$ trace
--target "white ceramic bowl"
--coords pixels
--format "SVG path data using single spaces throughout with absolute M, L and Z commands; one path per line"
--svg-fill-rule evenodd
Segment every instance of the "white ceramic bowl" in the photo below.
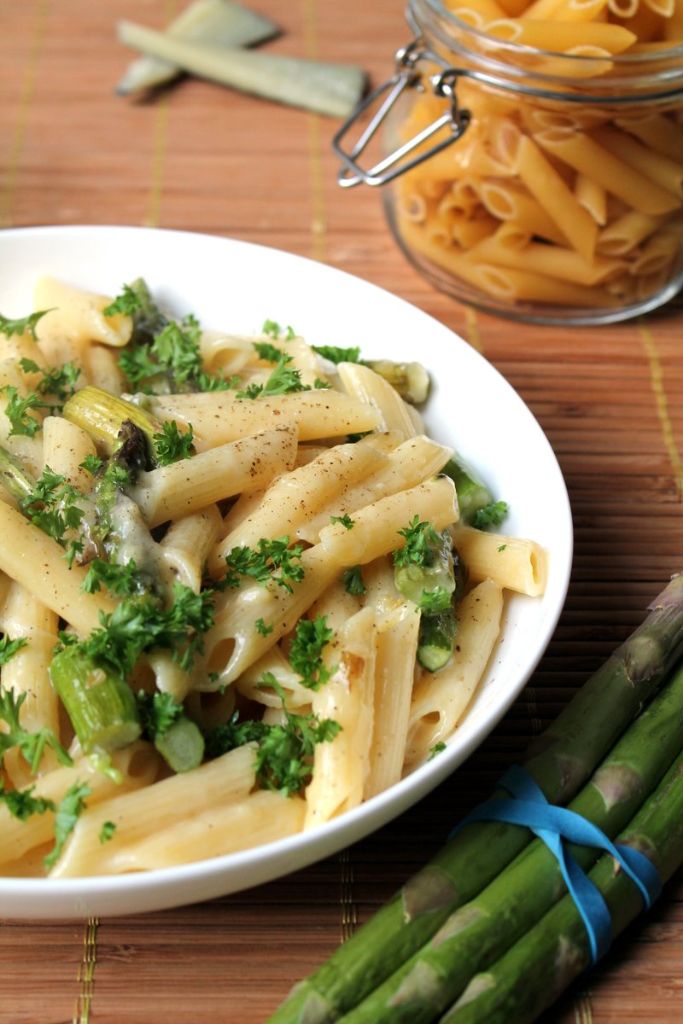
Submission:
M 564 603 L 572 557 L 572 525 L 567 493 L 555 456 L 539 425 L 515 391 L 485 359 L 443 325 L 402 300 L 359 279 L 301 257 L 247 243 L 189 233 L 138 228 L 86 227 L 12 229 L 0 233 L 0 312 L 9 317 L 25 316 L 32 308 L 32 288 L 39 275 L 50 274 L 89 289 L 116 294 L 123 283 L 143 275 L 162 304 L 181 314 L 193 311 L 204 326 L 258 334 L 265 317 L 292 326 L 312 344 L 360 345 L 364 355 L 419 360 L 430 370 L 434 385 L 425 416 L 429 432 L 439 441 L 452 445 L 478 468 L 495 493 L 511 505 L 505 531 L 540 541 L 550 555 L 548 587 L 542 599 L 514 597 L 508 603 L 502 636 L 472 707 L 445 751 L 386 792 L 319 829 L 246 851 L 180 867 L 124 876 L 60 880 L 0 879 L 0 914 L 4 917 L 56 918 L 136 913 L 204 900 L 257 885 L 300 868 L 353 843 L 407 809 L 449 775 L 489 733 L 524 686 L 549 641 Z

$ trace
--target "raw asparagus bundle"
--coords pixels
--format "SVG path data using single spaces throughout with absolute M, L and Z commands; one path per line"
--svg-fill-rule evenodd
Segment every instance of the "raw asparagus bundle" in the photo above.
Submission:
M 520 938 L 560 899 L 565 891 L 557 862 L 543 842 L 535 840 L 478 896 L 451 915 L 428 944 L 342 1019 L 344 1024 L 429 1024 L 459 996 L 474 974 L 495 961 Z M 679 668 L 671 681 L 629 728 L 569 807 L 613 838 L 628 823 L 683 748 L 683 668 Z M 598 859 L 599 852 L 589 847 L 571 847 L 575 859 L 585 871 Z
M 545 917 L 488 970 L 475 976 L 453 1008 L 441 1020 L 441 1024 L 523 1024 L 535 1019 L 591 962 L 589 942 L 583 921 L 571 897 L 565 896 Z M 683 861 L 683 754 L 680 754 L 656 790 L 618 838 L 618 842 L 645 854 L 658 868 L 662 881 L 667 881 Z M 588 876 L 605 897 L 612 920 L 613 935 L 620 934 L 642 909 L 642 898 L 637 888 L 624 873 L 618 870 L 612 857 L 605 854 Z
M 530 843 L 531 833 L 518 827 L 496 823 L 478 823 L 467 826 L 438 852 L 379 912 L 310 977 L 296 987 L 270 1019 L 270 1024 L 324 1024 L 337 1020 L 403 964 L 429 940 L 452 913 L 479 893 Z M 677 575 L 651 605 L 648 617 L 596 672 L 526 754 L 525 766 L 551 803 L 565 803 L 571 799 L 644 704 L 651 698 L 683 651 L 683 576 Z

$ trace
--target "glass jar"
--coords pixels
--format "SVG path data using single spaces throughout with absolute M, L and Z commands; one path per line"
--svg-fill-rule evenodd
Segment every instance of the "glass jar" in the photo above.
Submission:
M 650 7 L 633 0 L 535 0 L 526 17 L 518 17 L 528 0 L 447 0 L 409 0 L 408 20 L 417 38 L 397 54 L 397 74 L 378 89 L 335 137 L 334 146 L 343 163 L 340 185 L 382 184 L 388 222 L 405 254 L 433 284 L 468 304 L 515 319 L 543 323 L 599 324 L 626 319 L 658 307 L 670 299 L 683 284 L 683 12 L 668 0 L 650 0 Z M 384 154 L 368 171 L 359 160 L 382 125 Z M 348 133 L 375 112 L 352 149 L 345 148 Z M 669 24 L 661 10 L 672 8 Z

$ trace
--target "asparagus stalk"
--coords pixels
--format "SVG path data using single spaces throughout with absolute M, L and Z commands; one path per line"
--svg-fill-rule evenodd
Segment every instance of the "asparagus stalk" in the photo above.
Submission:
M 191 73 L 252 94 L 335 117 L 348 117 L 362 95 L 366 77 L 361 68 L 350 65 L 301 59 L 186 41 L 144 27 L 130 21 L 121 21 L 118 28 L 119 41 L 145 53 L 173 63 Z
M 343 1019 L 344 1024 L 429 1024 L 458 997 L 473 975 L 495 961 L 543 917 L 565 892 L 558 864 L 545 845 L 536 839 L 477 897 L 452 914 L 429 942 Z M 625 827 L 683 747 L 683 668 L 679 668 L 671 681 L 624 734 L 586 786 L 569 806 L 591 821 L 612 838 Z M 597 860 L 598 852 L 587 847 L 571 847 L 575 858 L 585 871 Z
M 473 470 L 462 461 L 459 456 L 453 455 L 441 471 L 453 480 L 456 488 L 461 521 L 471 526 L 478 511 L 493 503 L 494 497 L 486 486 L 476 475 Z
M 167 730 L 157 735 L 154 739 L 154 745 L 173 771 L 177 773 L 188 771 L 200 765 L 204 756 L 205 742 L 201 731 L 197 725 L 185 715 L 181 715 Z
M 386 359 L 378 360 L 363 360 L 365 364 L 391 384 L 401 397 L 413 404 L 418 405 L 425 402 L 429 394 L 431 384 L 428 372 L 420 362 L 396 362 Z
M 469 825 L 443 847 L 372 919 L 332 955 L 316 972 L 298 986 L 270 1018 L 270 1024 L 322 1024 L 333 1021 L 352 1008 L 423 946 L 456 909 L 471 899 L 495 878 L 531 840 L 528 831 L 500 823 L 478 823 Z M 677 575 L 652 604 L 647 618 L 596 672 L 526 754 L 525 766 L 551 802 L 563 804 L 573 797 L 614 742 L 654 693 L 683 652 L 683 576 Z
M 74 393 L 65 404 L 61 415 L 83 429 L 110 454 L 115 450 L 120 441 L 120 432 L 124 422 L 131 422 L 143 432 L 149 445 L 150 452 L 154 451 L 153 435 L 161 430 L 161 425 L 156 419 L 135 404 L 96 387 L 89 385 Z
M 230 0 L 194 0 L 166 30 L 167 35 L 190 41 L 235 47 L 253 45 L 278 35 L 279 29 L 272 21 Z M 118 95 L 127 95 L 146 89 L 154 88 L 172 81 L 182 73 L 182 69 L 176 64 L 155 57 L 143 56 L 132 62 L 116 88 Z
M 474 976 L 457 1003 L 441 1020 L 444 1024 L 525 1024 L 535 1019 L 592 961 L 585 926 L 571 897 L 565 896 L 549 913 L 486 972 Z M 658 787 L 618 838 L 618 842 L 645 854 L 656 866 L 665 882 L 683 862 L 683 754 L 680 754 Z M 631 923 L 642 909 L 642 899 L 638 890 L 623 872 L 616 870 L 613 859 L 605 854 L 590 873 L 590 878 L 605 897 L 612 920 L 612 933 L 617 936 Z
M 453 607 L 449 606 L 446 610 L 434 615 L 422 615 L 420 625 L 417 653 L 417 658 L 420 664 L 429 671 L 434 672 L 446 665 L 451 656 L 457 631 L 457 622 Z
M 63 703 L 82 748 L 86 754 L 98 751 L 111 751 L 127 745 L 139 737 L 141 730 L 134 694 L 123 678 L 96 665 L 76 647 L 70 645 L 54 656 L 50 666 L 50 677 L 54 688 Z

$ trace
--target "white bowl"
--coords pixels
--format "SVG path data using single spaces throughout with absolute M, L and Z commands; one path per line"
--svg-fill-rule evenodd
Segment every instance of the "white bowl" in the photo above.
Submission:
M 505 531 L 539 541 L 549 552 L 549 582 L 543 598 L 510 597 L 502 636 L 471 708 L 445 751 L 384 793 L 318 829 L 254 849 L 184 866 L 125 876 L 75 879 L 0 879 L 0 912 L 4 918 L 58 918 L 137 913 L 205 900 L 256 885 L 301 868 L 356 841 L 404 811 L 452 773 L 489 733 L 527 682 L 552 635 L 566 595 L 572 558 L 571 516 L 564 480 L 550 445 L 528 408 L 502 376 L 480 355 L 446 327 L 404 301 L 368 283 L 321 264 L 280 251 L 228 239 L 181 232 L 138 228 L 85 226 L 6 230 L 0 234 L 0 312 L 9 317 L 25 316 L 32 308 L 32 290 L 37 277 L 48 273 L 86 288 L 116 295 L 123 283 L 143 275 L 160 301 L 179 314 L 194 311 L 204 326 L 258 334 L 265 318 L 291 325 L 312 344 L 360 345 L 363 355 L 420 360 L 430 371 L 434 385 L 425 416 L 428 430 L 438 441 L 452 445 L 477 467 L 496 495 L 511 505 Z

